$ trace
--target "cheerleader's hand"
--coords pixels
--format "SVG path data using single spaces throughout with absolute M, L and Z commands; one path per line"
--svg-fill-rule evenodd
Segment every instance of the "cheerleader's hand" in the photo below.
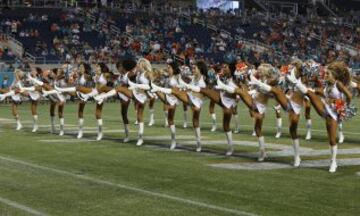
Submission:
M 258 86 L 259 86 L 260 82 L 255 76 L 251 75 L 250 76 L 250 81 L 248 83 L 249 85 Z
M 179 82 L 179 88 L 183 90 L 189 89 L 187 87 L 188 84 L 184 82 L 186 81 L 183 81 L 183 80 L 180 75 L 178 80 Z
M 131 90 L 136 90 L 135 83 L 134 83 L 130 80 L 128 80 L 128 85 L 129 85 L 128 89 Z
M 295 73 L 295 68 L 293 68 L 292 70 L 291 68 L 290 74 L 286 75 L 286 78 L 290 83 L 295 85 L 297 83 L 297 79 Z
M 5 99 L 6 97 L 2 94 L 0 94 L 0 101 L 6 100 Z
M 151 85 L 151 89 L 150 92 L 155 93 L 159 91 L 159 87 L 155 84 L 152 82 L 151 81 L 150 87 Z

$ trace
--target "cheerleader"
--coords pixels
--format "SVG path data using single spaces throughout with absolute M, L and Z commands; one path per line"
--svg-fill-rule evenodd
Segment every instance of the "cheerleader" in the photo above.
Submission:
M 224 91 L 219 91 L 215 89 L 205 88 L 194 88 L 192 85 L 188 87 L 194 91 L 197 90 L 209 98 L 221 107 L 223 111 L 223 128 L 226 136 L 228 147 L 226 154 L 226 156 L 231 156 L 234 150 L 232 140 L 232 131 L 230 126 L 231 120 L 236 103 L 236 96 L 235 96 Z M 233 81 L 233 75 L 236 67 L 232 64 L 223 64 L 220 69 L 220 73 L 218 73 L 218 78 L 222 80 L 227 85 L 232 87 L 236 87 L 236 85 Z
M 21 88 L 24 77 L 24 72 L 18 69 L 14 70 L 15 78 L 13 82 L 10 86 L 9 89 L 0 89 L 0 101 L 4 101 L 7 97 L 11 97 L 12 103 L 12 113 L 16 121 L 16 129 L 17 131 L 21 130 L 23 126 L 22 126 L 19 115 L 18 110 L 18 105 L 20 105 L 22 101 L 22 99 L 19 88 L 20 86 Z
M 236 65 L 236 68 L 234 74 L 234 80 L 235 84 L 243 89 L 251 90 L 249 87 L 248 82 L 249 81 L 247 77 L 250 69 L 248 65 L 246 63 L 242 62 L 238 62 Z M 235 132 L 234 130 L 234 133 L 238 133 L 239 131 L 239 127 L 238 116 L 237 105 L 234 110 Z M 253 118 L 252 113 L 249 109 L 249 113 L 251 117 L 252 118 Z M 254 130 L 252 136 L 256 136 L 256 132 Z
M 325 119 L 329 142 L 331 150 L 331 158 L 329 172 L 336 172 L 337 167 L 336 158 L 337 154 L 336 133 L 337 127 L 339 122 L 355 115 L 354 110 L 350 103 L 352 98 L 351 94 L 347 87 L 350 83 L 351 79 L 350 73 L 344 62 L 333 62 L 326 67 L 324 76 L 325 82 L 325 88 L 323 92 L 324 97 L 322 98 L 309 89 L 298 79 L 296 77 L 294 72 L 287 76 L 288 80 L 303 94 L 308 96 L 311 103 L 319 115 Z
M 158 86 L 154 84 L 152 86 L 154 92 L 162 92 L 165 94 L 172 94 L 185 104 L 190 105 L 193 113 L 193 119 L 192 117 L 193 127 L 195 132 L 196 142 L 196 152 L 201 152 L 202 147 L 201 146 L 201 133 L 200 126 L 199 122 L 201 109 L 203 102 L 203 94 L 199 92 L 199 89 L 206 87 L 205 79 L 207 72 L 207 65 L 203 62 L 198 62 L 192 66 L 191 73 L 189 67 L 182 67 L 182 75 L 191 75 L 182 77 L 187 80 L 190 84 L 184 82 L 180 76 L 179 81 L 179 88 L 175 87 L 176 88 L 163 88 Z M 184 91 L 180 89 L 187 89 Z
M 187 128 L 188 126 L 188 109 L 189 105 L 185 103 L 184 102 L 182 108 L 183 106 L 183 128 Z
M 149 121 L 148 126 L 150 127 L 154 125 L 155 124 L 155 120 L 154 115 L 155 114 L 154 105 L 157 97 L 156 96 L 156 95 L 150 92 L 147 92 L 149 97 L 149 112 L 150 116 L 149 117 Z
M 217 66 L 215 66 L 210 68 L 207 74 L 207 79 L 206 81 L 208 88 L 214 88 L 215 84 L 216 86 L 216 82 L 217 72 L 221 71 L 219 70 L 221 69 Z M 211 119 L 211 132 L 215 132 L 217 128 L 217 123 L 215 109 L 216 102 L 212 100 L 210 100 L 209 107 L 209 112 Z
M 297 167 L 299 166 L 301 161 L 299 153 L 299 140 L 297 134 L 297 128 L 299 120 L 301 108 L 303 103 L 303 95 L 297 91 L 290 91 L 288 96 L 286 96 L 282 86 L 281 88 L 264 83 L 258 80 L 251 74 L 249 84 L 250 84 L 256 87 L 263 93 L 269 94 L 270 93 L 274 95 L 277 101 L 284 109 L 288 111 L 290 124 L 290 134 L 293 140 L 294 154 L 294 166 Z M 228 91 L 235 92 L 240 95 L 242 99 L 248 106 L 252 104 L 251 97 L 247 96 L 247 91 L 239 88 L 234 90 L 225 86 L 222 87 Z M 301 67 L 302 63 L 299 61 L 294 61 L 292 64 L 293 70 L 298 72 L 299 76 L 301 73 Z M 259 145 L 262 146 L 263 138 L 259 136 Z M 264 155 L 261 150 L 260 155 L 260 161 Z M 287 66 L 284 70 L 283 68 L 282 71 L 288 71 Z M 284 83 L 281 80 L 280 83 Z
M 76 85 L 79 86 L 87 88 L 93 88 L 95 85 L 94 81 L 92 78 L 91 69 L 90 65 L 85 63 L 81 63 L 79 66 L 78 74 L 77 76 Z M 80 139 L 83 137 L 84 114 L 84 110 L 86 105 L 86 101 L 82 100 L 79 100 L 78 107 L 78 131 L 77 138 Z
M 59 136 L 63 136 L 64 134 L 64 128 L 65 124 L 64 115 L 64 109 L 66 100 L 66 96 L 59 92 L 54 89 L 54 86 L 58 86 L 65 87 L 67 86 L 67 82 L 64 70 L 61 68 L 56 68 L 52 70 L 51 70 L 50 74 L 46 75 L 47 71 L 42 72 L 44 84 L 42 85 L 41 84 L 36 78 L 32 78 L 32 79 L 34 83 L 38 83 L 39 86 L 43 86 L 42 87 L 43 97 L 48 97 L 50 101 L 50 108 L 51 128 L 51 132 L 55 134 L 55 114 L 56 106 L 58 110 L 59 126 Z M 49 79 L 46 79 L 48 75 Z M 44 83 L 48 81 L 48 84 Z
M 226 84 L 220 79 L 218 81 L 218 88 L 224 90 L 228 91 L 230 93 L 235 93 L 241 97 L 241 98 L 250 110 L 253 117 L 255 121 L 254 130 L 258 138 L 259 148 L 259 154 L 258 161 L 264 161 L 266 156 L 265 147 L 265 142 L 264 137 L 262 133 L 262 127 L 266 109 L 267 103 L 270 96 L 267 91 L 266 93 L 260 89 L 254 89 L 249 92 L 245 86 L 230 86 Z M 251 70 L 252 75 L 257 76 L 261 80 L 265 81 L 269 84 L 273 86 L 278 78 L 278 73 L 275 68 L 268 64 L 261 64 L 257 71 Z
M 101 93 L 94 97 L 95 101 L 97 101 L 97 104 L 103 104 L 104 100 L 117 94 L 120 100 L 121 104 L 121 112 L 124 128 L 125 137 L 123 140 L 124 143 L 129 142 L 129 129 L 128 108 L 130 104 L 132 96 L 133 98 L 132 92 L 128 88 L 129 79 L 135 79 L 136 75 L 136 65 L 137 65 L 136 61 L 130 59 L 126 59 L 122 63 L 118 62 L 116 65 L 117 69 L 120 73 L 115 83 L 115 89 L 106 85 L 96 91 Z
M 321 79 L 321 74 L 320 70 L 321 68 L 319 64 L 312 60 L 307 60 L 309 61 L 304 62 L 302 71 L 304 75 L 302 79 L 305 85 L 313 89 L 317 92 L 321 92 L 323 89 L 323 85 Z M 310 114 L 311 110 L 311 103 L 308 97 L 306 95 L 304 98 L 304 113 L 306 121 L 306 135 L 305 140 L 311 140 L 311 134 L 312 122 Z
M 109 84 L 111 87 L 111 74 L 107 66 L 103 63 L 99 63 L 94 66 L 95 68 L 95 76 L 93 77 L 93 81 L 96 85 L 92 88 L 79 85 L 74 87 L 59 87 L 57 86 L 55 87 L 56 91 L 63 93 L 78 92 L 78 95 L 81 100 L 85 102 L 94 97 L 98 95 L 101 88 L 106 88 Z M 96 140 L 98 141 L 102 140 L 103 136 L 103 127 L 102 112 L 103 104 L 98 104 L 97 102 L 96 107 L 95 116 L 97 120 L 97 127 L 98 127 Z
M 128 79 L 128 83 L 129 87 L 122 86 L 118 86 L 114 89 L 108 91 L 108 89 L 102 89 L 102 92 L 107 92 L 95 98 L 98 102 L 99 105 L 105 99 L 113 96 L 117 94 L 117 93 L 121 93 L 130 98 L 133 98 L 136 105 L 136 109 L 138 126 L 138 139 L 136 145 L 140 147 L 143 143 L 144 126 L 143 115 L 145 105 L 148 99 L 148 95 L 147 93 L 150 89 L 150 81 L 153 77 L 151 64 L 147 59 L 143 58 L 138 60 L 137 65 L 135 69 L 136 73 L 134 77 L 135 77 L 135 83 Z
M 275 138 L 279 139 L 281 137 L 282 133 L 282 123 L 281 110 L 281 106 L 282 105 L 278 104 L 273 107 L 275 112 L 276 120 L 276 133 Z
M 41 96 L 39 91 L 36 90 L 35 86 L 31 84 L 28 80 L 25 80 L 24 84 L 26 87 L 21 86 L 23 85 L 19 85 L 19 88 L 22 94 L 26 94 L 29 98 L 31 103 L 31 111 L 33 119 L 33 127 L 32 132 L 36 132 L 38 129 L 38 121 L 37 108 L 38 102 Z M 32 71 L 31 73 L 33 76 L 37 76 L 37 72 L 36 71 Z M 39 70 L 39 68 L 36 69 Z
M 157 85 L 153 84 L 156 83 L 160 86 L 160 85 L 166 88 L 175 88 L 179 87 L 178 80 L 180 73 L 180 69 L 178 63 L 174 62 L 171 62 L 167 64 L 166 73 L 167 71 L 167 77 L 161 79 L 157 82 L 154 79 L 152 86 L 155 87 L 151 91 L 156 93 L 161 101 L 162 101 L 167 108 L 167 118 L 168 126 L 170 129 L 171 136 L 171 140 L 170 149 L 172 150 L 176 148 L 176 129 L 174 120 L 176 108 L 179 103 L 179 101 L 175 95 L 171 94 L 166 94 L 162 92 L 156 90 Z
M 128 87 L 128 81 L 129 77 L 134 77 L 135 73 L 136 65 L 136 61 L 129 59 L 125 60 L 121 63 L 117 63 L 117 67 L 120 74 L 118 78 L 117 85 L 126 88 Z M 124 126 L 124 129 L 125 137 L 123 140 L 124 143 L 129 142 L 130 138 L 129 133 L 129 127 L 128 110 L 131 100 L 131 98 L 120 92 L 118 92 L 118 96 L 120 100 L 121 106 L 121 113 Z

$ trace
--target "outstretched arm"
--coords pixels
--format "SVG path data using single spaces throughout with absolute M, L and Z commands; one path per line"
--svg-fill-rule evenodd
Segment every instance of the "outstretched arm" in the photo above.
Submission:
M 341 92 L 345 94 L 346 98 L 347 105 L 348 104 L 350 104 L 352 99 L 352 95 L 350 91 L 340 82 L 337 82 L 336 84 L 338 88 Z

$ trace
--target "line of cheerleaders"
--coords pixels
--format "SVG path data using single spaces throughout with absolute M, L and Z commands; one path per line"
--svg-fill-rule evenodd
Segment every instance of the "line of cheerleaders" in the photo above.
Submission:
M 170 149 L 176 149 L 176 131 L 174 119 L 177 106 L 181 103 L 184 110 L 184 127 L 187 127 L 187 107 L 191 107 L 192 113 L 192 122 L 196 140 L 196 151 L 201 152 L 200 112 L 205 98 L 210 98 L 210 112 L 213 124 L 211 131 L 216 131 L 216 116 L 213 109 L 217 103 L 223 110 L 223 129 L 226 136 L 228 147 L 226 153 L 227 157 L 233 154 L 232 133 L 230 123 L 233 115 L 237 121 L 237 104 L 240 100 L 247 106 L 254 121 L 254 136 L 257 136 L 259 145 L 259 161 L 266 159 L 265 144 L 262 127 L 269 98 L 275 99 L 278 104 L 275 108 L 277 119 L 277 139 L 281 136 L 281 122 L 280 108 L 288 113 L 290 134 L 292 139 L 294 154 L 293 166 L 300 167 L 299 140 L 297 130 L 302 107 L 305 107 L 305 116 L 307 120 L 307 129 L 306 140 L 311 139 L 311 128 L 310 109 L 311 105 L 323 119 L 326 126 L 331 155 L 329 172 L 335 172 L 337 168 L 336 158 L 337 148 L 336 131 L 339 135 L 339 144 L 345 140 L 342 131 L 342 122 L 356 115 L 356 109 L 351 103 L 352 97 L 351 90 L 360 90 L 360 84 L 355 77 L 351 76 L 350 69 L 342 62 L 334 62 L 326 66 L 322 66 L 311 60 L 303 62 L 297 59 L 292 60 L 290 64 L 277 68 L 269 64 L 252 65 L 241 62 L 209 66 L 204 62 L 200 61 L 188 66 L 169 60 L 165 69 L 154 69 L 148 60 L 142 58 L 137 61 L 130 59 L 117 63 L 114 72 L 104 63 L 100 63 L 91 65 L 84 63 L 73 65 L 71 69 L 62 67 L 50 70 L 42 70 L 38 68 L 26 73 L 20 70 L 15 70 L 15 79 L 10 89 L 0 89 L 0 102 L 9 96 L 13 100 L 12 111 L 17 123 L 17 131 L 22 128 L 17 109 L 23 97 L 29 97 L 31 102 L 31 109 L 34 121 L 33 132 L 38 130 L 37 103 L 42 96 L 50 99 L 51 132 L 55 132 L 55 110 L 58 106 L 58 114 L 60 121 L 60 135 L 64 135 L 64 117 L 63 112 L 66 99 L 70 95 L 79 97 L 78 114 L 79 129 L 77 138 L 83 138 L 83 112 L 87 101 L 93 98 L 96 102 L 96 115 L 98 129 L 97 140 L 101 140 L 103 136 L 102 108 L 106 99 L 116 96 L 121 100 L 121 113 L 124 126 L 125 142 L 129 142 L 129 130 L 128 109 L 131 101 L 134 101 L 136 111 L 138 128 L 138 139 L 136 145 L 143 145 L 144 123 L 143 115 L 146 102 L 150 104 L 150 127 L 154 122 L 154 112 L 153 105 L 155 99 L 160 99 L 164 103 L 165 124 L 170 128 L 171 138 Z M 236 120 L 236 127 L 235 133 L 239 128 Z

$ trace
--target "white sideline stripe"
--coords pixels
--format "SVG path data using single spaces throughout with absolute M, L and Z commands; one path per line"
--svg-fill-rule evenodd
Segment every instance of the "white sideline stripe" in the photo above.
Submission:
M 213 164 L 209 164 L 209 166 L 219 168 L 229 169 L 240 170 L 264 170 L 285 169 L 296 169 L 296 168 L 289 164 L 275 163 L 273 162 L 259 163 L 254 162 L 256 163 L 225 163 Z M 324 167 L 328 167 L 330 163 L 330 160 L 305 160 L 307 161 L 302 161 L 300 165 L 300 168 L 311 168 Z M 337 159 L 337 163 L 339 167 L 346 166 L 359 166 L 360 164 L 360 158 L 353 158 L 349 159 Z
M 38 140 L 39 142 L 54 143 L 72 143 L 87 142 L 93 142 L 97 141 L 93 139 L 94 140 L 86 139 L 50 139 L 48 140 Z
M 0 121 L 4 121 L 9 123 L 11 120 L 11 123 L 15 123 L 15 120 L 7 118 L 0 118 Z M 355 132 L 351 132 L 343 131 L 344 134 L 355 135 L 360 135 L 360 133 Z M 243 127 L 248 127 L 253 128 L 254 126 L 255 125 L 241 124 L 240 122 L 240 128 Z M 327 132 L 326 130 L 312 129 L 311 130 L 311 131 L 316 132 L 328 133 Z M 206 121 L 201 121 L 201 124 L 208 125 L 212 125 L 212 122 Z M 276 126 L 271 126 L 263 125 L 263 128 L 267 128 L 276 129 Z M 298 130 L 301 131 L 307 131 L 307 128 L 298 127 Z M 78 127 L 76 126 L 78 125 L 73 124 L 65 124 L 65 127 L 70 126 Z M 23 123 L 27 123 L 32 124 L 32 121 L 30 120 L 26 121 L 20 121 Z M 153 120 L 158 121 L 165 120 L 161 118 L 156 118 Z M 217 125 L 220 129 L 220 126 L 223 124 L 217 123 Z M 191 125 L 191 122 L 188 121 L 188 125 Z M 134 121 L 135 120 L 130 118 L 130 121 Z M 103 116 L 103 119 L 108 118 L 104 116 Z M 110 118 L 113 119 L 113 117 L 107 117 L 110 119 Z M 208 131 L 202 131 L 202 133 L 206 132 Z M 182 128 L 180 125 L 178 128 Z M 282 128 L 286 128 L 288 127 L 284 127 Z M 192 126 L 188 127 L 191 128 L 191 127 Z M 176 123 L 179 124 L 181 123 Z M 105 122 L 106 124 L 106 121 Z M 240 130 L 241 132 L 241 129 Z
M 0 197 L 0 202 L 7 205 L 15 208 L 18 209 L 22 210 L 33 215 L 40 216 L 45 216 L 47 215 L 36 210 L 29 207 L 25 206 L 13 201 L 6 199 L 2 197 Z
M 39 165 L 32 163 L 11 158 L 7 157 L 0 156 L 0 160 L 2 160 L 34 168 L 44 170 L 79 179 L 88 181 L 99 184 L 106 185 L 123 189 L 136 192 L 145 194 L 150 196 L 157 197 L 189 204 L 196 206 L 210 209 L 233 214 L 236 215 L 252 216 L 256 216 L 256 214 L 251 213 L 244 211 L 219 206 L 205 203 L 175 196 L 157 192 L 154 192 L 147 190 L 135 187 L 117 183 L 114 183 L 109 181 L 97 179 L 92 177 L 83 175 L 79 175 L 66 171 Z

